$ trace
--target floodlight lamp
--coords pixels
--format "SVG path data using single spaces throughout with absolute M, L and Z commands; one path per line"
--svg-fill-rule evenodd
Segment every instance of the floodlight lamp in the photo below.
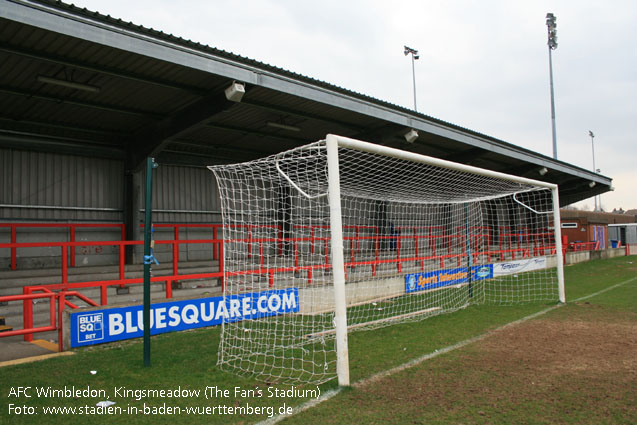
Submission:
M 417 59 L 419 58 L 418 54 L 418 50 L 411 48 L 407 46 L 404 46 L 404 55 L 412 54 L 416 60 Z
M 227 100 L 235 102 L 240 102 L 242 98 L 245 93 L 245 84 L 238 82 L 234 81 L 225 91 L 225 95 Z
M 555 27 L 556 25 L 556 18 L 554 14 L 552 13 L 547 13 L 546 18 L 546 20 L 547 26 L 551 27 Z
M 404 135 L 405 140 L 409 143 L 414 143 L 415 141 L 419 136 L 418 132 L 416 130 L 412 129 L 411 129 L 406 133 Z
M 542 176 L 546 175 L 548 173 L 548 169 L 545 167 L 543 167 L 538 170 L 538 173 Z
M 595 137 L 594 133 L 593 132 L 589 130 L 589 136 L 593 138 Z
M 596 185 L 596 182 L 592 181 L 590 182 L 589 183 L 589 187 L 592 188 Z

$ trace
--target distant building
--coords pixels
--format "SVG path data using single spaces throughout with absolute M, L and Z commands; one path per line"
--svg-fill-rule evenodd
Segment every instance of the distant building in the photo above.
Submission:
M 633 245 L 637 245 L 637 223 L 624 223 L 620 224 L 609 224 L 609 237 L 611 241 L 613 240 L 618 241 L 619 246 Z
M 637 217 L 626 213 L 622 214 L 617 214 L 601 212 L 582 211 L 578 210 L 562 209 L 560 214 L 561 216 L 561 226 L 562 236 L 567 238 L 569 244 L 576 243 L 596 243 L 595 249 L 602 249 L 610 247 L 610 240 L 620 240 L 614 233 L 612 238 L 609 235 L 609 225 L 637 223 Z

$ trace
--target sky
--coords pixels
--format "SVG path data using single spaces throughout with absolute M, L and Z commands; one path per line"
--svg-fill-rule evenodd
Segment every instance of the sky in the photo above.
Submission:
M 134 0 L 74 0 L 75 5 L 270 64 L 404 107 L 413 108 L 412 63 L 403 51 L 404 44 L 418 50 L 420 58 L 415 64 L 417 109 L 422 113 L 552 157 L 552 143 L 546 14 L 551 11 L 557 18 L 558 47 L 553 52 L 553 65 L 558 159 L 589 170 L 593 170 L 593 148 L 588 131 L 594 132 L 595 167 L 612 179 L 615 190 L 600 196 L 604 210 L 637 208 L 637 3 L 632 0 L 391 0 Z M 591 197 L 576 206 L 592 209 L 594 202 Z

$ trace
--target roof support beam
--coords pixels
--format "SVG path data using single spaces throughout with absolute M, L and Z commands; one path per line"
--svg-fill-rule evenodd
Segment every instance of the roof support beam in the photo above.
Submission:
M 324 122 L 332 125 L 336 124 L 346 129 L 354 131 L 362 131 L 366 128 L 357 126 L 347 122 L 332 118 L 330 118 L 315 114 L 303 112 L 295 109 L 273 105 L 263 102 L 252 100 L 249 97 L 242 99 L 242 103 L 245 104 L 262 109 L 277 113 L 290 115 L 306 119 L 310 119 Z
M 479 148 L 472 148 L 461 152 L 457 152 L 450 155 L 445 156 L 443 159 L 457 163 L 468 164 L 474 163 L 476 159 L 477 159 L 484 155 L 488 152 L 483 149 Z M 510 173 L 513 174 L 518 174 L 514 173 Z
M 266 138 L 276 139 L 288 142 L 292 142 L 293 146 L 298 146 L 307 143 L 308 139 L 304 138 L 287 136 L 251 129 L 244 127 L 237 127 L 228 125 L 224 125 L 217 123 L 210 123 L 206 125 L 209 127 L 235 132 L 260 136 Z
M 404 129 L 405 132 L 409 130 L 404 127 L 390 122 L 383 122 L 382 125 L 375 125 L 373 128 L 369 127 L 358 129 L 358 132 L 352 136 L 353 138 L 385 145 L 392 147 L 396 145 L 396 135 Z
M 169 147 L 160 153 L 158 157 L 158 162 L 174 165 L 206 166 L 220 164 L 235 163 L 260 158 L 268 154 L 256 154 L 251 151 L 247 151 L 247 155 L 243 154 L 239 154 L 235 151 L 222 151 L 213 153 L 189 152 L 178 150 L 174 150 Z
M 197 128 L 205 125 L 214 116 L 232 107 L 235 103 L 227 100 L 223 94 L 215 93 L 196 101 L 165 118 L 159 122 L 135 134 L 130 145 L 137 145 L 129 150 L 129 158 L 128 169 L 137 170 L 144 165 L 144 158 L 157 156 L 171 141 Z
M 514 167 L 510 167 L 502 171 L 507 174 L 510 174 L 522 176 L 528 176 L 533 175 L 532 178 L 540 180 L 544 180 L 539 173 L 540 169 L 546 168 L 535 164 L 527 164 L 529 163 Z M 546 166 L 548 173 L 552 172 Z
M 180 152 L 179 147 L 184 147 L 183 152 L 212 157 L 223 156 L 232 156 L 237 157 L 239 162 L 243 162 L 245 160 L 240 158 L 245 155 L 257 158 L 261 158 L 272 154 L 272 152 L 260 150 L 243 148 L 238 150 L 231 146 L 226 147 L 218 145 L 202 145 L 198 143 L 182 139 L 171 141 L 170 145 L 163 152 L 167 152 L 173 149 Z

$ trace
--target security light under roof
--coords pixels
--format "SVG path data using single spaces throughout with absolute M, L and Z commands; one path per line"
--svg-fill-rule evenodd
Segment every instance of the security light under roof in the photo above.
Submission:
M 235 102 L 240 102 L 242 98 L 245 93 L 245 85 L 241 83 L 234 81 L 225 91 L 225 95 L 228 100 Z
M 405 140 L 409 143 L 414 143 L 415 141 L 419 136 L 418 132 L 416 130 L 412 129 L 411 129 L 406 133 L 404 135 Z

